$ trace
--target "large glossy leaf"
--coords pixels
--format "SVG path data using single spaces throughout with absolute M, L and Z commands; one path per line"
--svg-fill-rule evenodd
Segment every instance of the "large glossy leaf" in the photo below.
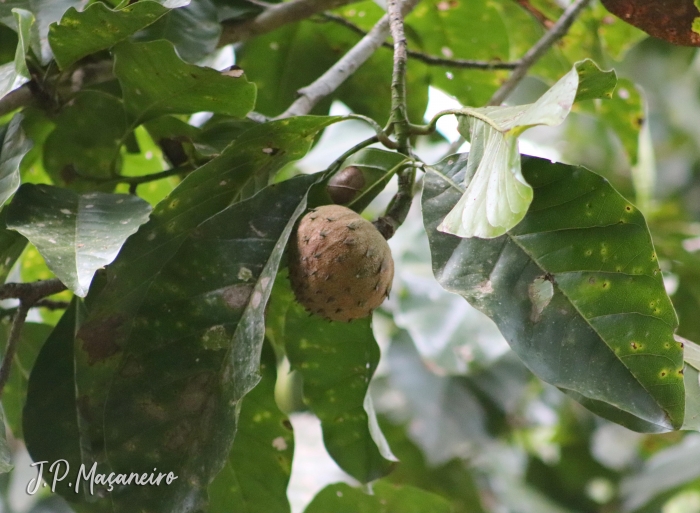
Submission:
M 161 40 L 145 43 L 134 43 L 122 42 L 114 48 L 115 62 L 114 72 L 121 84 L 127 111 L 141 122 L 166 114 L 185 114 L 203 111 L 210 111 L 243 118 L 255 105 L 256 87 L 243 76 L 236 77 L 224 75 L 210 68 L 200 67 L 185 63 L 177 55 L 171 43 Z
M 0 127 L 0 207 L 15 193 L 20 183 L 20 164 L 24 156 L 28 153 L 33 144 L 27 138 L 21 126 L 23 119 L 23 114 L 16 114 L 7 126 Z
M 24 184 L 17 193 L 8 210 L 7 227 L 17 231 L 30 240 L 43 256 L 48 266 L 63 283 L 77 295 L 82 297 L 86 295 L 96 270 L 112 262 L 126 239 L 148 220 L 151 208 L 146 202 L 135 196 L 99 193 L 88 193 L 81 195 L 66 189 L 43 185 Z
M 284 312 L 275 323 L 268 322 L 268 331 L 277 344 L 283 344 L 292 369 L 300 373 L 303 379 L 303 398 L 310 408 L 320 418 L 326 450 L 343 470 L 361 482 L 368 482 L 384 476 L 393 468 L 395 460 L 378 425 L 367 390 L 379 360 L 379 349 L 373 335 L 369 318 L 347 323 L 329 322 L 318 316 L 310 316 L 299 303 L 295 302 L 288 280 L 282 275 L 277 281 L 272 312 Z
M 178 54 L 185 61 L 195 63 L 208 55 L 215 50 L 221 34 L 221 26 L 218 19 L 216 6 L 209 0 L 197 0 L 184 7 L 173 9 L 155 23 L 136 35 L 136 41 L 150 41 L 158 39 L 164 39 L 173 43 Z
M 521 162 L 517 138 L 527 128 L 537 125 L 558 125 L 564 120 L 577 100 L 610 97 L 615 86 L 616 77 L 614 72 L 602 72 L 591 60 L 578 63 L 560 80 L 533 104 L 505 107 L 464 108 L 464 116 L 459 116 L 459 132 L 471 141 L 471 157 L 468 162 L 467 174 L 473 177 L 468 184 L 465 193 L 439 226 L 440 231 L 464 237 L 490 238 L 500 236 L 517 224 L 525 215 L 532 199 L 532 189 L 521 173 Z
M 27 385 L 32 368 L 40 350 L 49 335 L 54 327 L 45 324 L 33 323 L 26 323 L 23 328 L 7 384 L 3 390 L 2 405 L 7 423 L 16 439 L 23 439 L 22 426 L 22 412 L 27 392 Z M 0 347 L 4 353 L 10 330 L 9 324 L 6 329 L 0 329 Z
M 79 468 L 81 463 L 81 449 L 78 435 L 80 419 L 77 399 L 75 393 L 75 373 L 73 340 L 83 309 L 82 302 L 76 299 L 60 320 L 42 347 L 37 357 L 29 377 L 26 402 L 23 411 L 22 424 L 25 442 L 28 450 L 34 461 L 55 461 L 61 459 L 67 460 L 72 469 Z M 55 491 L 72 501 L 79 500 L 81 495 L 75 494 L 66 481 L 62 481 Z
M 234 202 L 250 196 L 268 182 L 270 176 L 291 160 L 299 158 L 305 154 L 318 131 L 337 119 L 300 117 L 256 126 L 242 135 L 217 158 L 188 176 L 153 212 L 150 222 L 143 226 L 123 247 L 119 257 L 108 269 L 108 280 L 101 293 L 89 296 L 91 310 L 76 339 L 76 394 L 86 398 L 82 403 L 86 419 L 81 429 L 82 444 L 93 449 L 83 457 L 89 464 L 94 456 L 104 461 L 104 431 L 103 416 L 108 386 L 118 368 L 128 364 L 129 358 L 123 350 L 136 351 L 141 343 L 146 347 L 154 347 L 153 333 L 131 332 L 131 326 L 137 319 L 148 315 L 149 309 L 144 304 L 149 292 L 163 295 L 157 302 L 160 306 L 180 296 L 181 286 L 196 286 L 196 279 L 184 276 L 175 283 L 169 296 L 166 290 L 152 288 L 166 268 L 176 269 L 180 260 L 196 267 L 191 271 L 199 275 L 198 258 L 194 261 L 175 258 L 187 240 L 196 245 L 195 228 Z M 235 272 L 225 277 L 219 274 L 217 290 L 222 287 L 222 279 L 235 281 L 242 287 L 230 289 L 226 296 L 233 305 L 238 305 L 235 311 L 224 308 L 228 315 L 241 314 L 240 310 L 252 299 L 245 292 L 252 292 L 252 276 L 237 266 Z M 229 429 L 221 439 L 201 433 L 208 443 L 220 443 L 218 455 L 205 465 L 205 473 L 224 463 L 235 426 L 223 421 L 218 427 Z M 248 360 L 255 355 L 239 355 L 251 365 L 247 380 L 240 379 L 237 383 L 239 391 L 255 383 L 256 362 Z M 153 362 L 160 374 L 167 365 L 186 364 L 168 356 L 161 364 Z M 110 435 L 112 453 L 122 459 L 116 438 L 118 431 Z M 201 365 L 209 364 L 222 351 L 209 350 Z M 118 404 L 119 396 L 113 396 L 114 407 L 125 408 L 130 404 Z M 166 378 L 152 378 L 148 389 Z M 250 220 L 250 212 L 240 213 L 242 220 Z M 202 345 L 195 343 L 191 351 L 203 351 Z M 220 341 L 216 327 L 209 335 Z M 126 375 L 121 386 L 127 387 L 130 383 Z M 250 345 L 233 344 L 243 351 Z M 163 327 L 178 329 L 168 321 Z M 183 478 L 181 487 L 186 490 L 189 486 Z M 250 240 L 259 241 L 263 231 Z M 228 258 L 239 258 L 233 250 Z M 210 250 L 203 250 L 205 256 L 214 253 Z M 209 483 L 197 480 L 202 488 Z M 146 421 L 141 411 L 137 418 Z M 249 270 L 257 268 L 240 263 Z M 239 226 L 242 221 L 238 220 L 231 226 Z M 263 265 L 261 260 L 249 264 Z M 183 459 L 182 465 L 191 464 Z M 260 241 L 262 248 L 268 243 Z M 121 400 L 128 400 L 128 393 Z
M 123 349 L 121 363 L 112 381 L 105 410 L 105 440 L 109 463 L 114 472 L 127 472 L 136 465 L 173 469 L 180 478 L 168 488 L 115 490 L 112 495 L 115 511 L 127 513 L 138 509 L 166 513 L 181 508 L 184 501 L 195 511 L 205 504 L 207 486 L 225 464 L 236 431 L 239 401 L 259 380 L 258 369 L 264 333 L 264 311 L 287 240 L 297 217 L 306 209 L 306 193 L 317 177 L 309 175 L 267 187 L 251 199 L 233 205 L 199 225 L 183 243 L 151 284 L 130 327 L 129 339 Z M 118 334 L 125 327 L 118 320 L 113 324 Z
M 210 505 L 209 512 L 214 513 L 227 513 L 231 511 L 242 513 L 267 513 L 271 512 L 288 513 L 290 508 L 286 493 L 291 471 L 294 448 L 293 428 L 286 416 L 280 411 L 275 402 L 275 355 L 268 345 L 263 352 L 260 370 L 262 380 L 244 399 L 238 423 L 235 441 L 225 466 L 209 487 Z
M 84 57 L 101 50 L 107 49 L 138 31 L 153 23 L 169 11 L 159 3 L 147 0 L 135 3 L 118 10 L 111 9 L 101 2 L 94 3 L 82 12 L 77 11 L 73 6 L 66 12 L 59 23 L 50 25 L 48 38 L 56 61 L 62 69 L 67 67 Z
M 453 509 L 448 501 L 437 495 L 408 485 L 400 486 L 382 482 L 373 484 L 373 494 L 369 495 L 344 483 L 332 484 L 321 490 L 304 511 L 304 513 L 373 513 L 450 513 Z
M 424 220 L 431 246 L 434 273 L 443 287 L 460 294 L 492 318 L 518 355 L 536 375 L 572 395 L 595 412 L 636 429 L 646 431 L 677 429 L 682 425 L 684 410 L 682 347 L 672 338 L 678 320 L 664 288 L 653 245 L 642 214 L 599 176 L 584 169 L 533 158 L 525 160 L 522 173 L 535 190 L 535 197 L 526 218 L 507 234 L 493 240 L 462 239 L 436 231 L 437 226 L 463 193 L 459 183 L 472 179 L 464 174 L 466 155 L 450 157 L 428 172 L 423 197 Z M 535 295 L 536 287 L 543 289 L 545 280 L 552 285 L 548 293 Z
M 23 9 L 18 9 L 14 8 L 12 12 L 16 21 L 18 40 L 14 61 L 0 66 L 0 98 L 19 87 L 30 80 L 31 78 L 25 59 L 30 47 L 30 32 L 34 24 L 35 19 L 32 13 Z

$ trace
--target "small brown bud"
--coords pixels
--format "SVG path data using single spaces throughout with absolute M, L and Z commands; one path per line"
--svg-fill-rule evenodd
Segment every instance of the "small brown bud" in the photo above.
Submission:
M 364 188 L 365 184 L 365 179 L 361 170 L 357 167 L 353 166 L 349 166 L 333 176 L 327 186 L 327 190 L 333 202 L 340 205 L 344 205 L 349 203 L 354 199 L 358 192 Z

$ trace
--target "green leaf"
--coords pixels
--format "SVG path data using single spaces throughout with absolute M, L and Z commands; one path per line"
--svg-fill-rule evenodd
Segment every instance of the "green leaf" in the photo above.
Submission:
M 48 39 L 59 67 L 64 69 L 87 55 L 109 48 L 138 31 L 155 22 L 169 11 L 157 2 L 149 1 L 141 1 L 127 6 L 122 9 L 114 10 L 102 3 L 94 3 L 81 12 L 72 7 L 63 16 L 58 24 L 54 23 L 49 28 Z
M 36 25 L 33 31 L 31 44 L 33 52 L 40 60 L 42 65 L 46 65 L 52 60 L 53 56 L 48 38 L 49 29 L 51 24 L 58 22 L 66 11 L 72 7 L 79 9 L 84 8 L 87 2 L 84 0 L 29 0 L 26 4 L 26 8 L 35 14 L 36 20 Z
M 264 311 L 287 240 L 297 218 L 306 208 L 306 193 L 317 177 L 305 175 L 264 189 L 252 198 L 235 204 L 205 221 L 183 241 L 140 300 L 140 306 L 121 352 L 121 363 L 112 380 L 105 409 L 105 439 L 109 464 L 115 472 L 128 472 L 136 466 L 171 469 L 179 479 L 166 488 L 130 488 L 111 492 L 116 512 L 131 512 L 138 508 L 170 513 L 183 501 L 202 507 L 207 486 L 225 464 L 237 426 L 238 403 L 259 381 L 258 369 L 264 333 Z M 117 313 L 118 319 L 113 323 L 117 334 L 124 332 L 124 314 Z M 90 329 L 83 325 L 80 335 L 84 342 L 96 342 L 87 338 Z M 87 355 L 96 363 L 94 352 Z
M 25 443 L 33 461 L 48 461 L 52 462 L 62 459 L 67 460 L 71 469 L 79 469 L 81 462 L 81 450 L 79 433 L 79 402 L 75 393 L 74 338 L 81 317 L 84 313 L 82 303 L 76 298 L 54 329 L 40 350 L 29 377 L 26 402 L 23 412 L 22 421 Z M 74 501 L 82 498 L 68 485 L 68 481 L 61 481 L 55 491 L 67 499 Z M 48 478 L 50 473 L 43 474 Z
M 141 122 L 166 114 L 186 114 L 204 111 L 211 111 L 237 117 L 243 117 L 252 110 L 255 103 L 256 91 L 255 85 L 247 81 L 245 77 L 227 76 L 212 69 L 187 64 L 178 57 L 171 43 L 159 40 L 146 43 L 134 43 L 122 42 L 114 48 L 115 62 L 114 71 L 122 87 L 126 108 L 129 113 Z
M 654 432 L 680 428 L 684 417 L 684 392 L 682 370 L 682 350 L 672 337 L 677 325 L 676 313 L 666 294 L 653 245 L 643 216 L 601 177 L 582 168 L 531 158 L 525 160 L 522 173 L 535 190 L 534 201 L 523 221 L 500 238 L 487 240 L 459 238 L 436 231 L 439 222 L 463 194 L 458 183 L 472 179 L 464 175 L 466 155 L 449 157 L 427 174 L 423 200 L 424 221 L 430 240 L 434 273 L 443 287 L 462 296 L 492 318 L 520 358 L 540 378 L 563 389 L 600 414 L 637 429 Z M 529 286 L 539 278 L 553 279 L 554 295 L 535 321 Z
M 210 513 L 228 513 L 232 511 L 239 513 L 289 513 L 290 507 L 286 493 L 291 471 L 294 448 L 294 438 L 291 423 L 275 404 L 275 356 L 270 347 L 265 346 L 260 369 L 262 380 L 243 400 L 234 443 L 225 466 L 209 487 Z
M 56 120 L 56 127 L 47 138 L 43 149 L 44 155 L 44 167 L 56 184 L 66 185 L 83 192 L 95 189 L 96 183 L 90 179 L 106 180 L 121 170 L 120 148 L 129 130 L 122 101 L 110 95 L 95 91 L 82 91 L 76 95 L 70 105 L 62 109 Z M 110 192 L 113 188 L 114 184 L 106 186 Z
M 35 19 L 32 13 L 23 9 L 16 8 L 12 10 L 16 23 L 18 38 L 18 42 L 15 54 L 14 62 L 0 66 L 0 98 L 19 87 L 30 80 L 31 76 L 26 64 L 26 55 L 28 54 L 30 45 L 30 32 L 34 26 Z
M 293 369 L 298 371 L 303 377 L 303 394 L 305 401 L 321 421 L 324 443 L 328 452 L 340 467 L 353 477 L 365 483 L 382 477 L 390 472 L 396 461 L 378 427 L 367 390 L 379 360 L 380 352 L 373 335 L 369 318 L 357 320 L 351 323 L 329 322 L 318 316 L 310 316 L 297 301 L 290 301 L 285 320 L 284 337 L 286 353 Z M 287 280 L 278 280 L 278 286 L 289 287 Z
M 532 189 L 521 174 L 521 164 L 517 138 L 527 128 L 538 125 L 556 126 L 564 120 L 577 100 L 610 96 L 616 82 L 615 72 L 602 72 L 590 59 L 578 63 L 560 80 L 533 104 L 508 107 L 465 108 L 459 119 L 459 132 L 471 140 L 471 157 L 468 162 L 467 175 L 473 176 L 463 196 L 438 227 L 440 231 L 462 237 L 494 238 L 502 235 L 522 220 L 532 200 Z
M 8 210 L 7 227 L 19 232 L 32 242 L 43 256 L 48 266 L 61 281 L 78 296 L 84 297 L 87 293 L 96 270 L 112 262 L 126 239 L 148 220 L 151 209 L 147 203 L 136 196 L 99 193 L 89 193 L 81 195 L 66 189 L 43 185 L 24 184 L 17 193 Z
M 220 38 L 222 29 L 217 16 L 217 10 L 211 0 L 197 0 L 184 7 L 170 10 L 167 14 L 145 30 L 136 35 L 136 41 L 151 41 L 159 39 L 163 39 L 171 42 L 184 61 L 195 63 L 213 52 L 216 48 Z
M 7 423 L 11 430 L 13 437 L 17 439 L 23 439 L 22 426 L 22 413 L 27 393 L 27 385 L 32 368 L 41 348 L 54 327 L 48 325 L 29 322 L 24 325 L 17 348 L 9 378 L 3 390 L 2 405 L 6 418 Z M 0 346 L 4 354 L 10 331 L 10 325 L 0 330 Z
M 438 495 L 408 485 L 400 486 L 380 481 L 373 485 L 373 494 L 369 495 L 358 489 L 344 483 L 332 484 L 320 491 L 304 511 L 304 513 L 373 513 L 452 513 L 452 508 L 449 502 Z
M 195 260 L 182 257 L 183 244 L 196 245 L 198 226 L 230 205 L 249 197 L 266 185 L 273 174 L 290 161 L 301 157 L 307 152 L 317 133 L 337 118 L 299 117 L 255 126 L 240 136 L 217 158 L 188 175 L 169 196 L 156 207 L 149 222 L 127 241 L 116 261 L 107 268 L 107 283 L 102 291 L 89 296 L 91 311 L 77 336 L 76 367 L 76 395 L 90 399 L 83 403 L 85 416 L 80 427 L 83 446 L 93 448 L 85 455 L 86 463 L 96 457 L 106 462 L 103 441 L 109 429 L 110 451 L 120 460 L 127 457 L 120 449 L 117 436 L 126 436 L 133 428 L 110 430 L 111 423 L 124 423 L 126 418 L 112 417 L 106 426 L 103 419 L 109 386 L 119 369 L 129 364 L 132 352 L 146 346 L 153 349 L 142 355 L 167 353 L 160 362 L 151 362 L 156 368 L 144 388 L 118 396 L 110 392 L 114 408 L 137 408 L 138 404 L 128 403 L 135 393 L 143 395 L 162 382 L 162 394 L 170 389 L 168 377 L 161 374 L 170 366 L 184 365 L 188 372 L 198 369 L 191 364 L 196 358 L 181 360 L 168 351 L 161 337 L 171 337 L 181 350 L 203 351 L 206 356 L 200 365 L 210 365 L 222 352 L 206 348 L 179 333 L 176 324 L 191 315 L 211 311 L 213 323 L 202 330 L 222 325 L 221 314 L 241 316 L 242 299 L 247 303 L 246 291 L 252 292 L 253 282 L 243 283 L 238 276 L 254 278 L 239 268 L 258 269 L 269 256 L 236 265 L 233 274 L 221 269 L 207 279 L 215 281 L 214 289 L 228 289 L 226 296 L 235 309 L 199 306 L 180 319 L 165 322 L 154 332 L 144 330 L 170 305 L 185 308 L 186 302 L 177 303 L 183 287 L 206 286 L 205 282 L 195 276 L 212 269 L 212 265 L 200 267 L 197 262 L 202 258 L 211 259 L 215 253 L 211 247 L 199 249 Z M 223 466 L 235 428 L 231 421 L 233 408 L 227 405 L 223 419 L 218 426 L 226 430 L 222 438 L 212 437 L 204 431 L 200 432 L 201 439 L 208 443 L 220 444 L 202 472 L 215 473 Z M 244 355 L 234 355 L 249 364 L 247 378 L 236 379 L 238 393 L 255 384 L 255 355 L 249 351 L 251 344 L 234 343 Z M 230 228 L 254 218 L 252 211 L 237 206 L 239 218 L 232 221 Z M 188 263 L 194 275 L 184 277 L 176 273 L 179 263 Z M 233 245 L 223 256 L 226 263 L 242 257 Z M 251 240 L 252 246 L 264 250 L 269 243 L 257 234 Z M 176 473 L 193 461 L 180 460 L 167 469 Z M 120 388 L 129 386 L 129 379 L 144 379 L 142 374 L 129 378 L 128 373 L 120 378 Z M 182 477 L 177 483 L 187 493 L 197 494 Z M 153 455 L 153 449 L 166 441 L 160 440 L 141 454 L 144 459 Z M 149 423 L 144 410 L 136 415 L 140 423 Z M 265 297 L 261 296 L 252 321 L 256 320 Z M 186 386 L 187 378 L 181 373 L 178 387 Z M 205 488 L 212 475 L 198 481 Z M 155 302 L 152 317 L 149 313 L 151 297 Z M 207 295 L 191 299 L 205 302 Z M 127 328 L 133 324 L 140 328 L 132 332 Z M 249 342 L 255 347 L 254 335 L 250 335 Z M 155 286 L 156 282 L 166 285 L 165 289 Z M 267 194 L 267 202 L 273 194 L 271 188 Z M 199 320 L 191 329 L 202 327 Z M 163 494 L 169 492 L 162 489 L 154 491 Z M 225 287 L 233 279 L 234 287 Z M 154 338 L 156 332 L 162 332 L 162 336 Z M 218 327 L 208 335 L 216 335 Z M 272 212 L 267 204 L 266 215 Z M 238 330 L 238 337 L 247 338 Z M 147 324 L 137 324 L 142 318 Z M 207 385 L 215 386 L 216 379 Z
M 24 156 L 28 153 L 32 146 L 32 142 L 28 140 L 21 126 L 23 119 L 23 114 L 16 114 L 7 126 L 0 127 L 0 207 L 13 195 L 19 186 L 20 182 L 20 164 Z

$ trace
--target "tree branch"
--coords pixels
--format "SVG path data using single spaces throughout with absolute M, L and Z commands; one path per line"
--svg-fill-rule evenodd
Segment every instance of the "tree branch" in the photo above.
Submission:
M 407 43 L 404 30 L 403 16 L 401 10 L 400 0 L 387 0 L 387 14 L 389 18 L 390 30 L 394 44 L 394 53 L 391 91 L 392 89 L 391 101 L 392 105 L 391 109 L 390 121 L 398 143 L 398 151 L 407 155 L 409 151 L 409 122 L 406 104 L 406 82 L 407 52 Z
M 334 65 L 313 83 L 299 90 L 300 97 L 282 114 L 277 118 L 283 118 L 308 114 L 319 101 L 333 92 L 369 58 L 382 44 L 386 39 L 389 33 L 389 17 L 385 14 L 367 34 Z M 419 0 L 408 0 L 402 4 L 402 15 L 406 14 L 415 7 Z
M 29 306 L 20 301 L 20 305 L 15 314 L 5 350 L 5 352 L 0 369 L 0 399 L 9 378 L 12 365 L 23 326 L 24 326 L 29 309 Z
M 27 283 L 8 283 L 0 287 L 0 300 L 12 298 L 18 298 L 20 302 L 14 317 L 4 356 L 0 368 L 0 398 L 8 380 L 12 365 L 23 326 L 24 326 L 29 309 L 39 303 L 47 296 L 66 290 L 66 286 L 57 279 Z
M 254 18 L 242 22 L 224 23 L 221 37 L 218 46 L 223 46 L 233 43 L 243 41 L 279 28 L 287 24 L 303 20 L 326 10 L 333 9 L 351 3 L 357 0 L 293 0 L 271 6 Z
M 570 5 L 548 32 L 521 58 L 519 63 L 511 75 L 493 95 L 488 104 L 491 105 L 500 105 L 506 98 L 526 75 L 529 70 L 547 51 L 556 42 L 566 34 L 577 17 L 591 0 L 578 0 Z
M 518 62 L 486 61 L 462 59 L 449 59 L 435 56 L 409 49 L 407 49 L 408 57 L 425 63 L 431 65 L 467 69 L 493 70 L 504 69 L 513 69 L 518 66 Z M 343 17 L 335 14 L 326 12 L 321 15 L 323 19 L 336 23 L 345 27 L 362 36 L 367 35 L 367 32 Z M 393 49 L 393 45 L 385 41 L 381 46 L 385 48 Z

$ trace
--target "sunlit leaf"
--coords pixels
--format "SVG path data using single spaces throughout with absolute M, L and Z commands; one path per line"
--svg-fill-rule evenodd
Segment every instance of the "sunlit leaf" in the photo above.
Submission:
M 153 23 L 169 11 L 159 3 L 151 1 L 141 1 L 127 6 L 118 10 L 111 9 L 104 4 L 99 2 L 92 4 L 81 13 L 72 7 L 64 14 L 59 23 L 50 25 L 48 39 L 54 54 L 56 61 L 62 69 L 67 67 L 82 58 L 93 53 L 109 48 L 138 31 Z
M 86 296 L 95 271 L 113 261 L 125 240 L 147 221 L 151 208 L 147 203 L 135 196 L 98 193 L 88 193 L 81 195 L 65 189 L 43 185 L 24 184 L 17 193 L 8 211 L 7 226 L 19 232 L 32 242 L 43 256 L 50 269 L 77 295 L 82 297 Z
M 210 68 L 201 67 L 185 63 L 177 55 L 171 43 L 161 40 L 145 43 L 134 43 L 122 42 L 114 48 L 115 62 L 114 72 L 121 84 L 127 111 L 141 122 L 166 114 L 185 114 L 203 111 L 210 111 L 243 118 L 254 106 L 257 88 L 243 76 L 239 77 L 226 76 Z
M 14 61 L 0 66 L 0 98 L 29 81 L 31 77 L 25 60 L 30 48 L 30 31 L 32 30 L 35 20 L 33 14 L 27 10 L 14 8 L 12 11 L 16 22 L 18 38 L 18 44 L 16 49 Z

